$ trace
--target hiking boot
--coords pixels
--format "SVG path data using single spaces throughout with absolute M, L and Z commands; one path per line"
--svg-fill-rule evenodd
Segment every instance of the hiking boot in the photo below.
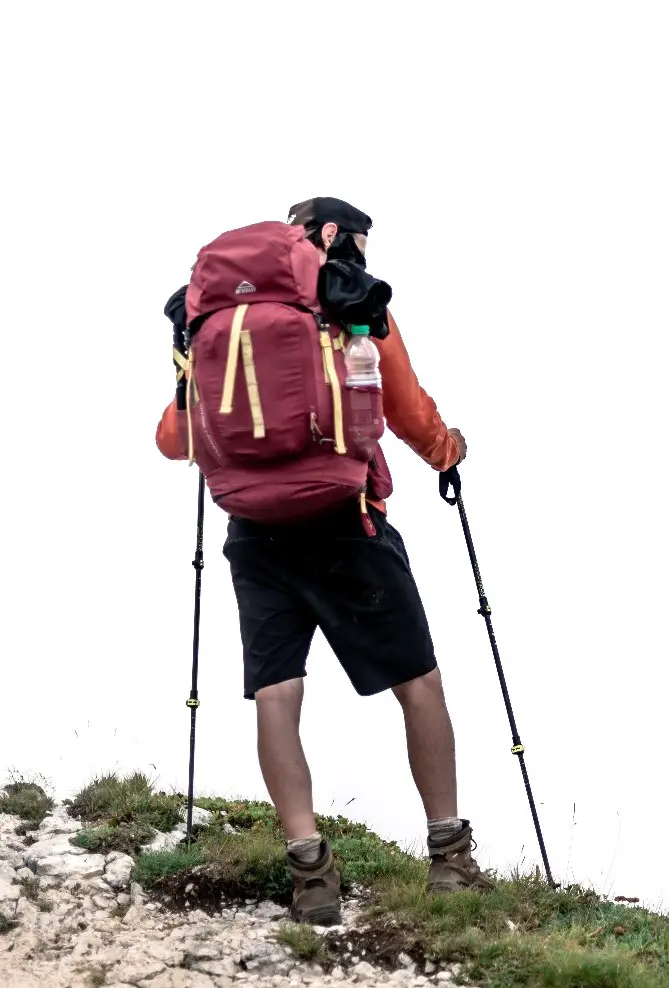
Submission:
M 335 865 L 331 849 L 324 841 L 321 845 L 321 857 L 313 864 L 305 864 L 289 853 L 288 864 L 293 880 L 293 898 L 290 917 L 297 923 L 306 923 L 317 926 L 339 925 L 341 921 L 340 894 L 340 877 Z
M 428 851 L 431 859 L 427 882 L 429 892 L 448 892 L 469 889 L 489 890 L 494 888 L 494 884 L 481 870 L 471 853 L 472 845 L 476 848 L 476 844 L 472 839 L 472 829 L 468 821 L 463 821 L 463 829 L 447 841 L 436 844 L 428 836 Z

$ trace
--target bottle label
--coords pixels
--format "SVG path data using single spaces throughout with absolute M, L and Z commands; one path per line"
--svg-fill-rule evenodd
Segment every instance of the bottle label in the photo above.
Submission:
M 377 444 L 384 431 L 382 394 L 380 387 L 363 386 L 347 388 L 348 415 L 347 420 L 348 430 L 347 445 L 355 457 L 369 461 L 375 456 Z

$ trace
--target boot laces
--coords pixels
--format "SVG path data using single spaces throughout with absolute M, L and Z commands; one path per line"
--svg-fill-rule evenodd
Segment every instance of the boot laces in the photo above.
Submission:
M 484 875 L 477 861 L 472 857 L 470 852 L 469 859 L 469 863 L 471 870 L 475 873 L 479 875 Z M 477 845 L 476 841 L 472 837 L 471 842 L 471 850 L 477 850 Z

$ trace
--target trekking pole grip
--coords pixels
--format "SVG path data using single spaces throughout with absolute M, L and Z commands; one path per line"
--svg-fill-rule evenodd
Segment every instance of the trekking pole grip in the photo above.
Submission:
M 457 504 L 461 491 L 461 480 L 456 466 L 454 466 L 439 474 L 439 492 L 441 497 L 449 504 L 453 506 Z M 450 497 L 448 492 L 452 486 L 454 495 Z

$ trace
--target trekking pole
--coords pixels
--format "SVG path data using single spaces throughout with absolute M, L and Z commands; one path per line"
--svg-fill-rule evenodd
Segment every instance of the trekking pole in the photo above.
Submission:
M 198 698 L 199 633 L 200 629 L 200 607 L 202 570 L 204 566 L 203 553 L 203 532 L 204 510 L 205 484 L 204 476 L 201 471 L 199 475 L 198 498 L 196 551 L 192 564 L 195 569 L 195 594 L 192 667 L 192 679 L 190 695 L 186 705 L 190 710 L 190 747 L 186 838 L 189 844 L 192 840 L 192 829 L 194 786 L 196 719 L 200 702 Z
M 485 621 L 512 734 L 513 745 L 511 751 L 518 758 L 543 862 L 547 880 L 551 887 L 557 887 L 552 875 L 534 799 L 524 758 L 525 748 L 521 741 L 513 712 L 491 619 L 491 608 L 486 597 L 461 494 L 461 482 L 457 468 L 453 467 L 441 473 L 439 479 L 439 495 L 450 505 L 457 505 L 476 584 L 480 605 L 478 611 Z M 455 496 L 449 496 L 448 492 L 451 485 Z
M 199 475 L 196 550 L 192 564 L 196 571 L 191 689 L 187 704 L 191 714 L 190 725 L 189 777 L 188 784 L 186 838 L 189 844 L 192 840 L 192 829 L 194 786 L 196 720 L 199 705 L 198 692 L 199 640 L 201 587 L 202 570 L 204 566 L 203 553 L 203 535 L 205 480 L 201 471 Z M 187 393 L 188 383 L 186 375 L 187 340 L 188 334 L 186 310 L 186 300 L 187 284 L 172 295 L 165 306 L 164 313 L 173 324 L 173 360 L 176 372 L 176 410 L 184 412 L 187 406 Z

